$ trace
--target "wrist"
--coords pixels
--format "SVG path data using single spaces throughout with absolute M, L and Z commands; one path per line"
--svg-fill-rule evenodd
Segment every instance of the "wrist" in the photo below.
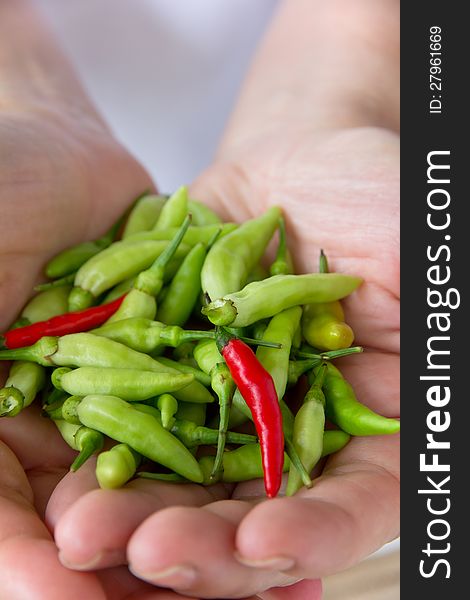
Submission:
M 78 118 L 87 123 L 92 122 L 104 127 L 103 123 L 86 94 L 73 69 L 55 42 L 53 34 L 38 12 L 28 0 L 1 0 L 0 6 L 0 109 L 4 114 L 29 115 L 36 115 L 54 120 L 65 120 L 69 117 Z
M 353 3 L 349 0 L 285 0 L 273 20 L 249 71 L 222 147 L 222 153 L 255 138 L 303 133 L 307 134 L 323 130 L 373 126 L 398 129 L 399 62 L 398 57 L 399 6 L 397 0 L 357 0 Z

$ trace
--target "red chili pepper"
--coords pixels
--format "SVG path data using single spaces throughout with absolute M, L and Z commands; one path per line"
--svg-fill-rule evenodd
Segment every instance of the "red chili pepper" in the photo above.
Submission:
M 7 331 L 0 338 L 0 344 L 9 349 L 18 348 L 31 345 L 44 336 L 59 336 L 74 333 L 84 332 L 99 326 L 115 313 L 121 304 L 126 294 L 104 305 L 96 306 L 83 310 L 58 315 L 50 319 Z
M 281 411 L 274 383 L 270 374 L 261 364 L 254 353 L 245 343 L 225 332 L 218 331 L 217 343 L 238 388 L 251 411 L 261 447 L 265 489 L 268 497 L 272 498 L 276 496 L 280 488 L 282 477 L 284 458 L 284 441 Z

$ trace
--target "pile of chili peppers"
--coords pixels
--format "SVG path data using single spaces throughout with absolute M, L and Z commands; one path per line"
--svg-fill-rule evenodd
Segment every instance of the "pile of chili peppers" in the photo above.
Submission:
M 184 186 L 169 197 L 144 193 L 100 239 L 65 249 L 44 267 L 48 282 L 40 285 L 11 328 L 1 336 L 0 360 L 12 360 L 6 384 L 0 390 L 0 417 L 14 417 L 38 399 L 44 417 L 52 420 L 66 443 L 78 452 L 71 468 L 74 472 L 91 456 L 97 453 L 96 476 L 101 488 L 117 488 L 136 477 L 181 483 L 232 483 L 263 477 L 267 497 L 275 497 L 281 488 L 283 473 L 288 473 L 285 492 L 289 496 L 312 484 L 311 475 L 324 456 L 341 450 L 352 436 L 393 434 L 399 431 L 400 421 L 375 413 L 357 400 L 353 389 L 333 363 L 334 359 L 363 351 L 353 346 L 354 332 L 346 322 L 340 301 L 362 284 L 359 277 L 329 272 L 327 257 L 321 250 L 318 273 L 294 275 L 281 211 L 277 206 L 242 224 L 222 223 L 217 215 L 202 203 L 190 199 Z M 279 243 L 274 261 L 266 269 L 266 248 L 277 230 Z M 115 441 L 110 450 L 102 450 L 107 439 Z

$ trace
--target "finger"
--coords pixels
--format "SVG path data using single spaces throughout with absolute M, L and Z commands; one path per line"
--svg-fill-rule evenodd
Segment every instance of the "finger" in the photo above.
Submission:
M 62 600 L 66 598 L 72 600 L 81 600 L 85 598 L 92 600 L 107 600 L 96 575 L 89 573 L 79 573 L 68 570 L 61 565 L 57 557 L 57 551 L 53 542 L 49 540 L 26 537 L 16 535 L 0 545 L 0 587 L 5 598 L 38 598 L 45 597 L 49 600 Z
M 69 467 L 76 454 L 63 440 L 53 422 L 49 419 L 41 417 L 41 409 L 40 404 L 36 401 L 12 419 L 0 419 L 0 435 L 3 441 L 10 447 L 26 470 L 42 469 L 45 464 L 55 467 Z
M 91 457 L 76 472 L 68 471 L 56 486 L 50 496 L 45 513 L 45 521 L 51 531 L 55 530 L 57 523 L 63 514 L 78 500 L 84 496 L 89 492 L 99 488 L 95 473 L 96 463 L 96 457 Z
M 14 452 L 24 467 L 34 494 L 34 506 L 39 515 L 43 518 L 48 500 L 55 487 L 67 471 L 76 453 L 64 442 L 51 420 L 40 417 L 40 406 L 36 402 L 12 419 L 0 419 L 0 434 L 5 442 Z
M 202 508 L 172 507 L 150 516 L 136 531 L 128 544 L 128 558 L 130 567 L 137 576 L 156 585 L 173 588 L 182 593 L 207 598 L 241 598 L 272 586 L 291 583 L 295 580 L 273 572 L 269 567 L 257 570 L 246 568 L 236 561 L 234 555 L 234 540 L 237 524 L 250 509 L 250 505 L 241 502 L 223 501 Z
M 214 494 L 226 494 L 222 485 L 210 491 L 198 485 L 179 485 L 139 480 L 130 483 L 121 489 L 111 490 L 96 489 L 86 492 L 70 505 L 71 496 L 67 488 L 67 479 L 72 479 L 74 474 L 70 474 L 62 483 L 61 487 L 54 496 L 54 504 L 48 514 L 49 522 L 54 523 L 54 531 L 56 543 L 60 551 L 60 560 L 70 568 L 81 570 L 94 569 L 126 564 L 126 548 L 128 541 L 135 530 L 148 516 L 168 506 L 175 505 L 198 506 L 214 500 Z M 80 488 L 76 485 L 75 492 Z
M 66 597 L 73 600 L 85 597 L 95 600 L 100 600 L 105 598 L 99 584 L 94 575 L 69 572 L 59 563 L 55 546 L 44 523 L 40 520 L 32 505 L 32 492 L 25 474 L 18 460 L 7 446 L 0 442 L 0 588 L 5 598 L 38 598 L 38 591 L 48 590 L 48 600 L 58 600 Z M 51 580 L 54 584 L 51 588 Z
M 383 466 L 373 464 L 379 456 L 384 464 L 393 463 L 398 441 L 396 435 L 391 439 L 355 439 L 326 466 L 324 473 L 315 483 L 314 487 L 291 498 L 282 498 L 259 504 L 243 520 L 237 532 L 236 545 L 241 563 L 257 569 L 278 562 L 280 570 L 290 575 L 303 578 L 317 578 L 347 568 L 397 536 L 399 521 L 399 484 L 394 473 Z

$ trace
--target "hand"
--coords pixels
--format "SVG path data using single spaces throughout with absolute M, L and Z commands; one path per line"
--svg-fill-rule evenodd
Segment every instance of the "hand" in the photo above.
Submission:
M 398 140 L 395 134 L 380 129 L 355 128 L 293 138 L 282 144 L 248 142 L 228 161 L 221 161 L 194 183 L 193 196 L 208 200 L 230 220 L 243 220 L 261 212 L 270 204 L 281 203 L 288 223 L 288 239 L 300 271 L 316 271 L 320 247 L 328 254 L 331 271 L 362 275 L 365 283 L 344 304 L 347 319 L 356 333 L 356 343 L 365 346 L 365 354 L 346 358 L 341 364 L 342 372 L 355 388 L 359 399 L 382 415 L 399 417 L 398 260 Z M 168 585 L 188 594 L 206 598 L 237 597 L 288 584 L 298 579 L 323 577 L 351 566 L 398 535 L 399 519 L 399 435 L 354 438 L 342 451 L 327 460 L 312 489 L 302 491 L 294 497 L 263 501 L 264 487 L 261 481 L 238 484 L 229 500 L 218 500 L 198 508 L 170 507 L 155 513 L 139 526 L 130 539 L 127 555 L 134 573 L 158 585 Z M 317 582 L 303 581 L 295 586 L 259 594 L 261 598 L 302 598 L 301 584 L 306 598 L 317 598 Z M 62 518 L 67 522 L 67 536 L 78 535 L 77 512 L 71 511 Z M 184 573 L 164 576 L 165 572 L 178 564 L 195 571 Z
M 49 108 L 41 111 L 27 110 L 4 111 L 0 118 L 0 197 L 4 227 L 0 242 L 0 331 L 4 331 L 27 299 L 47 260 L 62 249 L 76 242 L 97 237 L 121 214 L 130 200 L 153 185 L 145 172 L 113 138 L 105 126 L 89 107 L 80 114 Z M 37 406 L 33 406 L 13 419 L 0 419 L 0 590 L 8 598 L 91 599 L 132 597 L 136 599 L 153 598 L 173 600 L 181 597 L 168 591 L 158 592 L 151 586 L 132 576 L 125 567 L 96 574 L 73 572 L 60 563 L 50 527 L 44 521 L 45 509 L 53 490 L 68 470 L 74 452 L 67 447 L 51 422 L 41 417 Z M 97 486 L 92 470 L 93 481 L 85 481 L 84 488 Z M 72 494 L 76 479 L 71 478 L 68 493 Z M 83 477 L 79 472 L 77 478 L 80 483 Z
M 97 489 L 91 461 L 75 474 L 64 475 L 72 458 L 51 425 L 31 409 L 0 426 L 0 434 L 18 458 L 2 444 L 0 454 L 4 511 L 0 511 L 0 586 L 13 596 L 23 594 L 78 598 L 182 598 L 177 594 L 160 589 L 167 586 L 201 598 L 244 597 L 255 594 L 264 600 L 313 600 L 321 594 L 315 578 L 347 567 L 398 534 L 397 437 L 354 439 L 340 454 L 328 460 L 314 488 L 293 498 L 259 502 L 263 484 L 252 482 L 238 485 L 230 497 L 223 485 L 204 490 L 198 486 L 173 486 L 138 480 L 113 493 Z M 356 331 L 356 341 L 370 349 L 366 354 L 344 361 L 344 374 L 353 384 L 361 400 L 383 414 L 397 416 L 398 335 L 397 164 L 397 137 L 389 130 L 397 124 L 396 99 L 393 92 L 395 62 L 388 35 L 394 35 L 394 0 L 379 4 L 365 0 L 354 4 L 359 18 L 347 16 L 348 2 L 337 0 L 314 12 L 318 30 L 312 34 L 311 23 L 294 14 L 299 6 L 312 15 L 310 0 L 287 3 L 253 73 L 215 165 L 194 184 L 192 194 L 212 203 L 224 215 L 242 219 L 273 203 L 284 205 L 291 244 L 299 270 L 315 270 L 320 247 L 327 252 L 332 270 L 360 274 L 366 282 L 345 305 L 348 320 Z M 20 224 L 2 238 L 9 295 L 18 302 L 4 306 L 5 326 L 28 293 L 45 260 L 66 245 L 101 234 L 128 201 L 149 185 L 146 176 L 104 133 L 99 119 L 81 117 L 80 131 L 74 128 L 76 114 L 64 123 L 56 113 L 47 122 L 11 111 L 0 124 L 8 136 L 0 136 L 10 163 L 0 179 L 14 189 L 48 209 L 48 220 L 39 209 L 32 224 L 21 219 L 26 211 L 7 206 L 7 222 Z M 325 27 L 331 5 L 340 4 L 343 18 L 339 27 Z M 19 144 L 11 119 L 28 124 L 26 144 Z M 351 44 L 343 29 L 360 24 L 360 44 Z M 363 44 L 370 53 L 369 36 L 375 35 L 374 61 L 362 61 Z M 64 205 L 64 198 L 71 198 L 72 216 L 51 209 Z M 41 149 L 28 157 L 26 177 L 22 154 L 33 146 Z M 76 570 L 66 570 L 61 564 L 49 532 L 53 530 L 62 562 Z M 297 35 L 283 43 L 295 24 Z M 90 206 L 93 197 L 104 199 L 99 204 Z M 343 73 L 330 74 L 331 64 Z M 126 561 L 138 578 L 129 575 Z

